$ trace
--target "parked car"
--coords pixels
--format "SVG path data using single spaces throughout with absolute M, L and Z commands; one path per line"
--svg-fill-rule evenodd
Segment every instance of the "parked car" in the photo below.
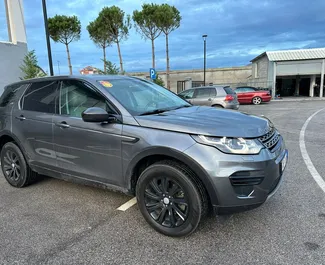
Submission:
M 6 86 L 0 100 L 0 131 L 1 167 L 5 178 L 11 186 L 20 188 L 32 183 L 39 174 L 117 190 L 132 195 L 136 195 L 139 208 L 146 221 L 156 230 L 168 236 L 183 236 L 192 233 L 197 227 L 201 219 L 213 208 L 215 214 L 229 213 L 258 207 L 274 194 L 279 187 L 286 164 L 288 154 L 282 137 L 270 121 L 265 118 L 203 106 L 193 106 L 173 93 L 149 81 L 125 76 L 55 76 L 22 81 Z
M 269 102 L 271 99 L 272 98 L 270 92 L 266 90 L 258 90 L 257 88 L 251 87 L 237 87 L 235 90 L 236 93 L 238 97 L 238 101 L 242 104 L 247 104 L 251 103 L 255 105 L 258 105 L 262 103 L 263 102 Z
M 237 99 L 237 96 L 231 88 L 227 86 L 209 86 L 207 87 L 199 87 L 186 90 L 178 94 L 182 98 L 189 102 L 193 105 L 218 107 L 237 110 L 239 107 L 239 103 Z

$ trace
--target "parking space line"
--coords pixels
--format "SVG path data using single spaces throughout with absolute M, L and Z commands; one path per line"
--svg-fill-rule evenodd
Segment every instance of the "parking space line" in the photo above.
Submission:
M 136 197 L 133 198 L 125 203 L 119 207 L 118 206 L 117 210 L 124 211 L 125 211 L 137 203 Z
M 305 122 L 300 132 L 299 143 L 300 148 L 302 156 L 307 167 L 310 173 L 316 182 L 323 191 L 324 193 L 325 191 L 325 182 L 323 178 L 322 178 L 313 164 L 310 158 L 306 148 L 305 141 L 305 132 L 308 125 L 312 118 L 322 111 L 325 110 L 325 108 L 322 109 L 317 111 L 308 118 Z

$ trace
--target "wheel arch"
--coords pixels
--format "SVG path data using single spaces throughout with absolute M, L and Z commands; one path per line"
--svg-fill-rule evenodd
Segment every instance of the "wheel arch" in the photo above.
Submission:
M 0 152 L 5 144 L 9 142 L 14 142 L 21 150 L 27 162 L 29 162 L 28 161 L 25 150 L 22 145 L 20 141 L 10 132 L 8 131 L 4 131 L 0 136 Z
M 145 168 L 156 162 L 164 160 L 172 160 L 178 162 L 187 166 L 196 176 L 203 186 L 207 193 L 209 200 L 212 205 L 218 205 L 218 201 L 216 192 L 214 188 L 213 184 L 208 175 L 202 167 L 195 161 L 190 157 L 179 151 L 173 149 L 162 147 L 148 149 L 142 152 L 132 159 L 128 167 L 126 172 L 128 189 L 131 194 L 135 194 L 135 189 L 137 181 L 139 177 Z

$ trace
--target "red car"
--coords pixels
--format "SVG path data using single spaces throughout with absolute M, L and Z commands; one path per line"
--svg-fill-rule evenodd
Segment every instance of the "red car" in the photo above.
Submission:
M 236 95 L 237 93 L 238 101 L 241 103 L 239 104 L 252 103 L 255 105 L 258 105 L 262 103 L 263 102 L 268 102 L 271 100 L 271 96 L 269 91 L 265 90 L 258 90 L 257 88 L 251 87 L 239 87 L 235 89 Z

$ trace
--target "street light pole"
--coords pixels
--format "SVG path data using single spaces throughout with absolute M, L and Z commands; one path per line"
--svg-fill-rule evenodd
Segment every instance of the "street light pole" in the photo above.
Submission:
M 207 35 L 205 34 L 206 35 L 202 35 L 202 37 L 204 41 L 204 87 L 206 84 L 206 41 Z
M 43 10 L 44 21 L 46 37 L 47 46 L 48 56 L 49 65 L 50 75 L 52 76 L 54 75 L 53 70 L 52 56 L 51 51 L 50 39 L 49 35 L 48 26 L 47 12 L 46 5 L 46 0 L 42 0 Z

